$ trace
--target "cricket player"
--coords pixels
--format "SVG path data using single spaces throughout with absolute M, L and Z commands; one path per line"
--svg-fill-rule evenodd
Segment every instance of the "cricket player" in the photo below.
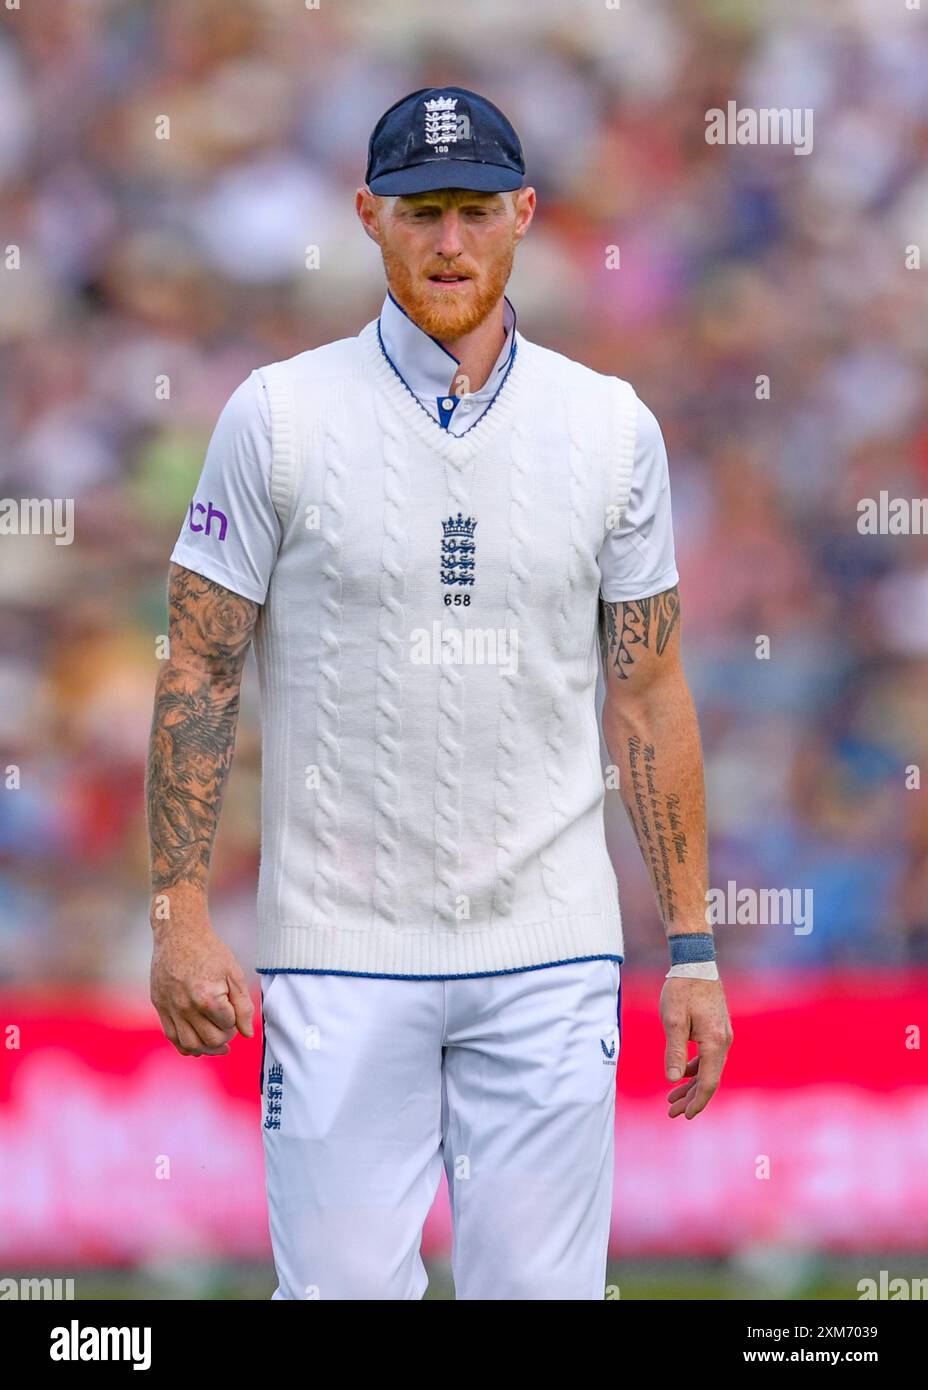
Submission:
M 257 954 L 264 1033 L 260 1089 L 270 1227 L 280 1299 L 421 1299 L 427 1286 L 420 1236 L 444 1166 L 451 1196 L 456 1297 L 497 1300 L 602 1300 L 612 1200 L 615 1081 L 620 1044 L 623 941 L 616 878 L 607 849 L 596 693 L 599 661 L 606 681 L 602 725 L 611 764 L 653 883 L 670 949 L 662 1000 L 670 1117 L 699 1115 L 715 1092 L 732 1035 L 705 914 L 707 877 L 703 775 L 697 722 L 680 661 L 680 609 L 666 455 L 657 421 L 628 384 L 525 339 L 504 289 L 537 205 L 515 129 L 491 101 L 457 86 L 408 94 L 377 121 L 356 206 L 363 230 L 380 248 L 387 283 L 381 313 L 355 335 L 254 370 L 224 405 L 174 552 L 169 579 L 170 656 L 158 676 L 147 782 L 152 864 L 152 998 L 167 1037 L 183 1056 L 224 1055 L 235 1032 L 253 1036 L 253 1010 L 243 969 L 212 927 L 206 893 L 210 856 L 235 737 L 243 663 L 253 641 L 260 684 L 263 763 Z

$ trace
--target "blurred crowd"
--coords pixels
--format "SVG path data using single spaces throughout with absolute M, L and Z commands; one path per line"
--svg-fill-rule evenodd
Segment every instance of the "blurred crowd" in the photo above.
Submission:
M 687 668 L 701 723 L 708 782 L 711 884 L 813 890 L 814 930 L 802 935 L 781 924 L 718 928 L 722 962 L 773 969 L 912 961 L 928 958 L 928 790 L 910 784 L 928 770 L 928 540 L 858 533 L 860 498 L 928 496 L 928 260 L 928 207 L 928 12 L 866 0 L 622 0 L 621 5 L 477 0 L 451 10 L 419 0 L 320 0 L 318 8 L 276 0 L 60 0 L 0 12 L 0 248 L 4 257 L 0 303 L 0 496 L 75 498 L 75 543 L 0 534 L 0 979 L 141 979 L 148 969 L 147 856 L 143 784 L 168 562 L 219 409 L 252 368 L 361 329 L 383 302 L 382 267 L 352 208 L 373 123 L 401 94 L 454 82 L 495 99 L 519 129 L 540 207 L 508 288 L 524 335 L 633 383 L 662 425 L 669 453 Z M 260 768 L 256 675 L 249 664 L 234 765 L 213 862 L 211 905 L 216 926 L 251 966 Z M 617 795 L 608 795 L 607 830 L 620 881 L 629 965 L 658 965 L 667 958 L 655 904 Z M 706 144 L 705 113 L 734 99 L 742 106 L 813 109 L 814 149 Z M 319 246 L 319 269 L 306 269 L 308 245 Z

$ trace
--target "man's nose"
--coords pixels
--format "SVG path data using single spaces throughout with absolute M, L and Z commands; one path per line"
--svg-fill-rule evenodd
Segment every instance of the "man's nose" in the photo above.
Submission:
M 451 259 L 460 255 L 463 250 L 461 235 L 461 228 L 460 215 L 456 209 L 449 209 L 444 212 L 438 225 L 438 240 L 435 248 L 437 253 L 446 258 Z

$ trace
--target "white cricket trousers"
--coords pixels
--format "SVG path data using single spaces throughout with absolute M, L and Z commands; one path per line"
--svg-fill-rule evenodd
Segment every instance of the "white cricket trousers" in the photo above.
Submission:
M 278 1283 L 273 1299 L 382 1300 L 421 1299 L 429 1282 L 420 1254 L 421 1231 L 445 1167 L 451 1199 L 453 1230 L 452 1271 L 458 1300 L 603 1300 L 612 1199 L 616 1063 L 620 1047 L 620 964 L 602 958 L 479 978 L 416 980 L 289 972 L 261 975 L 264 1048 L 261 1072 L 262 1118 L 270 1231 Z

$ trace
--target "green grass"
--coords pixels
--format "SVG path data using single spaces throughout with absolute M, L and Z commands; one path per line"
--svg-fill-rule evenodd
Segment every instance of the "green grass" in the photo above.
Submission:
M 857 1299 L 857 1281 L 864 1277 L 878 1278 L 880 1269 L 889 1270 L 891 1277 L 923 1278 L 928 1276 L 928 1255 L 879 1252 L 850 1255 L 841 1259 L 779 1249 L 754 1249 L 729 1260 L 695 1261 L 619 1261 L 610 1265 L 606 1284 L 618 1289 L 619 1300 L 687 1301 L 760 1299 L 807 1300 Z M 76 1300 L 269 1300 L 276 1284 L 271 1264 L 198 1264 L 187 1262 L 120 1270 L 93 1269 L 22 1271 L 12 1277 L 49 1276 L 74 1277 Z M 453 1299 L 450 1265 L 436 1262 L 429 1265 L 428 1302 Z

